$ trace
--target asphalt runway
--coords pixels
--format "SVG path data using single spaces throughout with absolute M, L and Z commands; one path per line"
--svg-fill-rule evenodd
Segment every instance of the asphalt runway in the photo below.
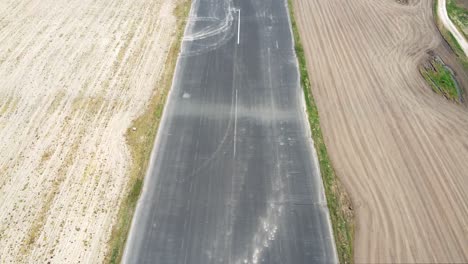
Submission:
M 124 254 L 123 263 L 296 263 L 337 263 L 336 251 L 316 157 L 306 117 L 302 90 L 299 85 L 297 60 L 294 53 L 286 0 L 267 1 L 249 0 L 238 1 L 200 0 L 193 3 L 173 84 L 153 152 L 150 171 L 145 180 L 143 192 L 138 204 Z

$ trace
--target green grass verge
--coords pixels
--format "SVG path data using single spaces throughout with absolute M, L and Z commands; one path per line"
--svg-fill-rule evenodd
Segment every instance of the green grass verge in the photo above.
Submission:
M 301 85 L 304 92 L 307 111 L 313 138 L 319 161 L 322 178 L 324 185 L 331 220 L 334 234 L 337 251 L 340 263 L 353 263 L 353 247 L 354 229 L 352 208 L 350 200 L 347 196 L 345 191 L 338 179 L 332 166 L 324 141 L 319 120 L 319 113 L 312 94 L 310 81 L 308 75 L 304 50 L 300 40 L 300 36 L 294 14 L 294 10 L 292 0 L 288 0 L 291 21 L 294 38 L 296 56 L 298 57 Z
M 468 38 L 468 35 L 466 34 L 464 29 L 468 28 L 468 10 L 456 4 L 457 3 L 453 0 L 447 0 L 447 11 L 448 15 L 453 22 L 458 28 L 465 38 Z
M 134 131 L 129 128 L 126 134 L 126 140 L 131 152 L 132 162 L 129 174 L 130 179 L 127 186 L 127 191 L 119 209 L 116 223 L 113 227 L 110 239 L 108 243 L 109 248 L 104 261 L 106 263 L 119 263 L 122 257 L 123 252 L 128 233 L 137 202 L 141 192 L 151 153 L 156 135 L 162 115 L 167 95 L 170 89 L 175 68 L 185 27 L 186 18 L 190 9 L 191 0 L 179 0 L 174 12 L 177 19 L 176 33 L 177 35 L 170 48 L 165 65 L 165 70 L 162 77 L 157 84 L 158 88 L 149 103 L 144 113 L 133 122 L 131 128 L 138 128 Z
M 459 96 L 454 79 L 451 72 L 440 62 L 434 59 L 431 62 L 432 67 L 425 68 L 421 67 L 421 73 L 426 80 L 431 86 L 433 90 L 437 93 L 442 95 L 448 99 L 455 101 L 458 101 Z
M 433 10 L 433 14 L 435 19 L 435 22 L 439 30 L 439 31 L 443 37 L 449 45 L 455 54 L 459 62 L 460 62 L 464 69 L 468 70 L 468 59 L 464 53 L 460 45 L 453 35 L 444 27 L 441 21 L 438 16 L 437 11 L 438 0 L 434 0 Z

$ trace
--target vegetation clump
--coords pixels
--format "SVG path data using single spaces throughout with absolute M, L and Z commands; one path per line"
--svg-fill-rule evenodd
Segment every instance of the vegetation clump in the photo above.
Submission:
M 456 81 L 450 68 L 444 64 L 444 62 L 438 57 L 432 57 L 431 60 L 422 67 L 420 69 L 421 74 L 430 85 L 433 91 L 441 95 L 450 100 L 455 101 L 461 101 L 461 95 Z

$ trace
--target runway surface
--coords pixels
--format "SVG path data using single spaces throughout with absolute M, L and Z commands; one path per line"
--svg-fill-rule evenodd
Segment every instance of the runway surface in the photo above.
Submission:
M 306 117 L 302 91 L 299 85 L 298 66 L 294 52 L 286 1 L 282 0 L 266 1 L 245 0 L 239 1 L 200 0 L 193 2 L 173 85 L 158 134 L 149 172 L 145 180 L 143 192 L 138 204 L 124 254 L 123 263 L 332 263 L 337 261 L 335 248 L 322 183 Z

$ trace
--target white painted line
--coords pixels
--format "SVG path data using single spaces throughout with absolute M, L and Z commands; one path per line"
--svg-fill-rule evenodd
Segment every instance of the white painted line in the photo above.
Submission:
M 238 26 L 237 39 L 237 43 L 239 46 L 240 40 L 240 9 L 238 9 Z
M 235 115 L 234 132 L 234 138 L 233 142 L 234 146 L 234 158 L 236 155 L 236 144 L 237 138 L 236 140 L 237 136 L 237 101 L 238 95 L 238 91 L 236 88 L 235 101 Z

